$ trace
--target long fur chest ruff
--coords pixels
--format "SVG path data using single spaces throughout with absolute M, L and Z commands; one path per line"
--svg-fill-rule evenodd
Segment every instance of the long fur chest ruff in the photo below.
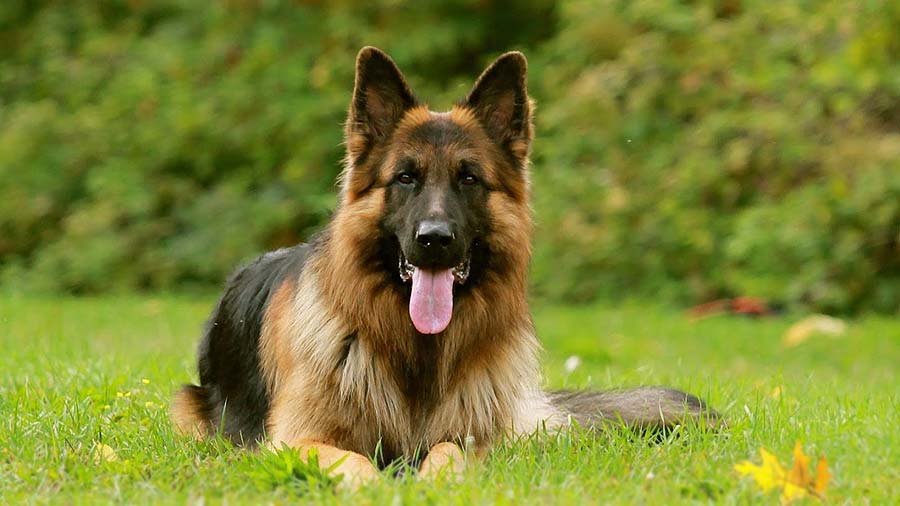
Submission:
M 538 347 L 529 323 L 493 336 L 466 337 L 465 311 L 478 308 L 458 307 L 461 323 L 442 336 L 421 336 L 400 316 L 394 329 L 378 318 L 377 325 L 362 325 L 341 314 L 340 304 L 330 304 L 315 269 L 307 269 L 295 283 L 286 283 L 273 295 L 261 335 L 260 350 L 273 407 L 267 425 L 274 444 L 309 435 L 357 452 L 370 452 L 379 446 L 386 457 L 412 457 L 436 442 L 474 440 L 477 447 L 488 446 L 499 436 L 533 430 L 543 423 L 558 424 L 557 417 L 539 388 L 536 354 Z

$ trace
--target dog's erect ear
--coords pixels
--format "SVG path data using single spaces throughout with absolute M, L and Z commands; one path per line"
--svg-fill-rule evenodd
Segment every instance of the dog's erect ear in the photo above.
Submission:
M 405 112 L 416 105 L 417 101 L 400 71 L 388 55 L 375 47 L 364 47 L 357 55 L 355 85 L 346 126 L 346 138 L 351 165 L 355 163 L 371 148 L 372 144 L 385 140 L 391 133 Z
M 466 99 L 464 105 L 474 111 L 479 120 L 489 134 L 514 156 L 520 163 L 526 159 L 532 138 L 531 106 L 527 93 L 527 60 L 521 52 L 509 52 L 502 55 L 489 66 L 481 75 Z

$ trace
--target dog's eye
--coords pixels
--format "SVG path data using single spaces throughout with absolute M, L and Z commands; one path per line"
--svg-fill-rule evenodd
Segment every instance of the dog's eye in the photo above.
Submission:
M 408 172 L 403 172 L 398 174 L 396 178 L 397 182 L 404 185 L 409 185 L 414 183 L 416 179 L 414 175 Z
M 475 175 L 469 174 L 463 174 L 460 178 L 460 182 L 464 185 L 473 185 L 477 183 L 478 183 L 478 179 Z
M 463 160 L 460 164 L 458 171 L 458 179 L 460 184 L 468 186 L 474 185 L 479 182 L 479 178 L 474 174 L 476 165 L 475 162 Z

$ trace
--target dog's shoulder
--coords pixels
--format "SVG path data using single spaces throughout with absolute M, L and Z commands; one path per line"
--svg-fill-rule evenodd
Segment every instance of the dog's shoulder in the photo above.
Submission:
M 262 433 L 264 419 L 269 402 L 264 373 L 261 369 L 258 347 L 267 307 L 271 297 L 287 280 L 299 277 L 314 249 L 312 244 L 301 244 L 264 254 L 240 268 L 230 277 L 223 293 L 207 322 L 198 350 L 198 367 L 202 386 L 205 390 L 207 409 L 212 426 L 220 425 L 227 398 L 229 415 L 224 422 L 224 432 L 236 440 L 253 441 Z

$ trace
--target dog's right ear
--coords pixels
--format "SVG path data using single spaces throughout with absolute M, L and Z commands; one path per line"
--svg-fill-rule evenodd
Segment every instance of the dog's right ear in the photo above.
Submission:
M 406 111 L 417 105 L 417 101 L 401 72 L 388 55 L 375 47 L 364 47 L 357 55 L 355 85 L 345 129 L 348 159 L 348 166 L 352 167 L 362 163 L 374 145 L 387 139 Z

